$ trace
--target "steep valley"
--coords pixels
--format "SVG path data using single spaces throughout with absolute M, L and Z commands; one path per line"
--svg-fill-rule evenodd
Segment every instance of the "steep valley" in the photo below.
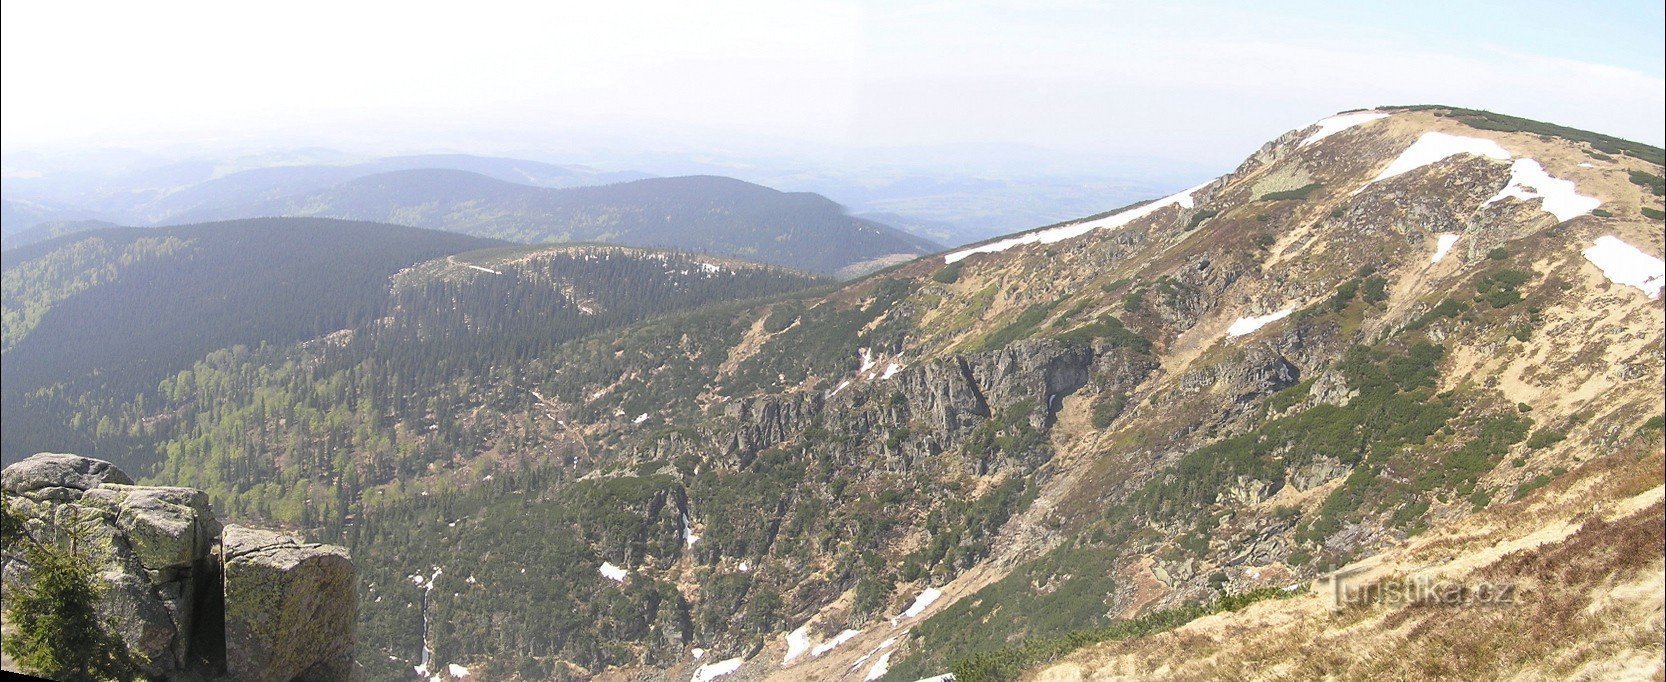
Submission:
M 842 285 L 744 261 L 593 245 L 460 250 L 393 273 L 376 317 L 307 341 L 214 351 L 134 400 L 79 416 L 74 428 L 120 435 L 86 440 L 152 466 L 148 483 L 201 487 L 222 516 L 285 525 L 350 548 L 361 572 L 358 661 L 368 679 L 400 679 L 455 663 L 483 679 L 920 679 L 952 672 L 960 679 L 1438 677 L 1465 669 L 1486 676 L 1662 674 L 1661 496 L 1666 317 L 1663 313 L 1661 150 L 1558 126 L 1441 106 L 1345 113 L 1269 141 L 1229 174 L 1168 198 L 906 262 Z M 1329 608 L 1325 576 L 1343 568 L 1364 584 L 1414 576 L 1513 582 L 1525 601 L 1489 610 L 1373 602 Z

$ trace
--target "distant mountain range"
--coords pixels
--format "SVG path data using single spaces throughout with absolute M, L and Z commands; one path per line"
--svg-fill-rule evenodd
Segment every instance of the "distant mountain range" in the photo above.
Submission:
M 582 166 L 567 166 L 517 159 L 454 154 L 393 156 L 356 164 L 316 163 L 260 167 L 223 174 L 210 164 L 178 164 L 145 172 L 132 172 L 111 177 L 7 177 L 2 230 L 8 236 L 42 223 L 94 219 L 133 225 L 182 224 L 192 220 L 183 216 L 321 190 L 341 183 L 376 174 L 402 170 L 445 169 L 466 171 L 509 182 L 540 187 L 569 187 L 617 183 L 653 176 L 637 172 L 606 172 Z
M 941 249 L 939 245 L 873 221 L 852 217 L 833 201 L 812 193 L 786 193 L 730 178 L 710 176 L 647 179 L 604 186 L 557 189 L 516 184 L 477 173 L 454 170 L 427 169 L 389 172 L 360 178 L 318 191 L 237 206 L 188 212 L 182 220 L 216 220 L 260 215 L 311 216 L 403 224 L 529 243 L 596 241 L 638 246 L 667 247 L 725 255 L 822 273 L 854 275 Z
M 181 224 L 276 216 L 324 217 L 405 225 L 529 243 L 596 241 L 647 247 L 666 247 L 730 256 L 825 274 L 854 276 L 942 249 L 939 244 L 872 220 L 849 216 L 841 205 L 817 194 L 784 192 L 718 175 L 652 179 L 638 172 L 611 173 L 520 160 L 457 155 L 395 157 L 358 165 L 306 165 L 271 167 L 238 172 L 166 192 L 135 191 L 133 205 L 111 211 L 108 197 L 93 202 L 107 210 L 59 208 L 45 201 L 6 200 L 5 248 L 12 249 L 73 232 L 112 226 L 112 219 L 136 225 Z

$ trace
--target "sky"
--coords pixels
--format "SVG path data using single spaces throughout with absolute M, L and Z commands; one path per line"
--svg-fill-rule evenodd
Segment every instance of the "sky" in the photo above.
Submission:
M 107 146 L 324 145 L 364 152 L 541 150 L 546 155 L 655 151 L 720 157 L 773 156 L 824 162 L 937 158 L 952 164 L 983 153 L 994 170 L 1050 157 L 1067 166 L 1149 157 L 1226 170 L 1269 138 L 1340 110 L 1387 104 L 1439 103 L 1500 111 L 1660 144 L 1666 134 L 1666 22 L 1660 1 L 1577 2 L 1534 0 L 1455 2 L 1013 2 L 494 2 L 229 2 L 10 0 L 0 6 L 0 143 L 7 151 Z

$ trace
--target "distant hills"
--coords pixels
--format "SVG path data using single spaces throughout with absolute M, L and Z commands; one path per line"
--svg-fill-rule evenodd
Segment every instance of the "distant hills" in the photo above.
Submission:
M 237 207 L 314 192 L 357 179 L 389 172 L 425 170 L 449 170 L 464 171 L 506 182 L 539 187 L 570 187 L 615 183 L 651 177 L 647 174 L 634 172 L 603 172 L 576 166 L 566 166 L 516 159 L 450 154 L 398 156 L 350 166 L 318 165 L 284 166 L 254 169 L 230 174 L 201 183 L 163 197 L 150 207 L 146 222 L 194 222 L 207 215 L 254 217 L 250 215 L 235 215 Z
M 456 154 L 432 154 L 389 157 L 360 163 L 294 163 L 255 167 L 228 173 L 219 165 L 203 163 L 186 163 L 107 176 L 68 174 L 8 177 L 0 227 L 8 237 L 42 223 L 94 219 L 129 225 L 183 224 L 194 221 L 185 214 L 207 212 L 314 191 L 366 176 L 401 170 L 430 169 L 462 170 L 514 183 L 544 187 L 568 187 L 618 183 L 652 176 L 635 171 L 611 172 L 580 166 L 557 165 L 529 160 Z
M 673 248 L 735 257 L 819 273 L 851 277 L 942 249 L 942 245 L 874 220 L 850 216 L 842 206 L 818 194 L 781 191 L 731 178 L 705 175 L 667 178 L 513 159 L 452 154 L 391 157 L 353 165 L 319 163 L 262 167 L 212 177 L 212 167 L 171 167 L 151 178 L 132 174 L 100 179 L 8 178 L 4 210 L 4 248 L 10 250 L 65 234 L 118 224 L 137 225 L 185 224 L 275 216 L 332 218 L 398 224 L 528 243 L 599 241 L 632 246 Z
M 851 276 L 939 250 L 940 245 L 871 220 L 853 217 L 834 201 L 813 193 L 788 193 L 717 175 L 657 178 L 593 187 L 551 188 L 512 183 L 480 173 L 445 169 L 392 171 L 363 177 L 320 190 L 236 206 L 190 211 L 181 216 L 189 220 L 214 220 L 253 215 L 313 216 L 403 224 L 527 243 L 596 241 L 638 246 L 675 248 L 731 256 L 815 272 Z

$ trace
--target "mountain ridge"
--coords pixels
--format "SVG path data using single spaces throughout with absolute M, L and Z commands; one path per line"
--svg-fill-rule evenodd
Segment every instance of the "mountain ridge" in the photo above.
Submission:
M 225 215 L 313 215 L 403 223 L 531 243 L 557 241 L 613 241 L 641 246 L 679 248 L 741 257 L 830 274 L 851 274 L 877 259 L 919 255 L 938 248 L 936 244 L 875 222 L 849 216 L 837 203 L 814 193 L 780 191 L 722 176 L 691 176 L 646 179 L 608 185 L 553 189 L 514 184 L 465 171 L 422 169 L 368 175 L 312 194 L 283 198 L 190 217 L 219 217 Z
M 1467 669 L 1396 643 L 1402 622 L 1438 628 L 1439 611 L 1363 602 L 1333 628 L 1303 585 L 1343 567 L 1382 563 L 1521 580 L 1558 608 L 1496 609 L 1455 619 L 1474 632 L 1568 631 L 1534 644 L 1535 660 L 1488 660 L 1491 674 L 1563 676 L 1660 659 L 1659 556 L 1644 528 L 1659 512 L 1665 313 L 1661 300 L 1660 167 L 1526 125 L 1385 108 L 1329 118 L 1275 137 L 1228 174 L 1172 196 L 899 264 L 851 282 L 681 310 L 535 348 L 482 344 L 417 361 L 363 340 L 392 328 L 417 339 L 539 330 L 512 297 L 575 284 L 533 267 L 505 276 L 514 259 L 429 263 L 449 274 L 404 289 L 387 322 L 249 356 L 216 355 L 167 380 L 152 401 L 109 412 L 116 432 L 163 424 L 144 437 L 161 463 L 157 479 L 203 487 L 228 513 L 284 522 L 351 547 L 364 569 L 360 659 L 374 675 L 399 676 L 428 653 L 493 678 L 914 679 L 951 672 L 966 680 L 1048 675 L 1070 680 L 1118 670 L 1230 672 L 1154 633 L 1177 627 L 1181 642 L 1225 642 L 1265 669 L 1309 671 L 1312 653 L 1260 632 L 1291 621 L 1331 641 L 1371 641 L 1369 675 L 1411 676 Z M 1585 556 L 1565 590 L 1543 562 Z M 419 614 L 409 576 L 432 576 L 433 598 Z M 1597 604 L 1605 575 L 1636 589 Z M 298 407 L 276 419 L 260 406 L 294 397 Z M 349 346 L 358 361 L 309 374 Z M 1654 618 L 1630 630 L 1613 613 Z

